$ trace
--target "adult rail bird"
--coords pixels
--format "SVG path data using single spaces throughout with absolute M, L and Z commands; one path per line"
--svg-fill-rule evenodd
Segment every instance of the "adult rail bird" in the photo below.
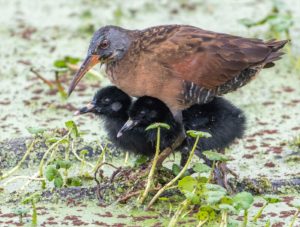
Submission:
M 166 103 L 178 122 L 182 122 L 182 111 L 194 104 L 202 104 L 211 101 L 213 97 L 233 91 L 249 82 L 261 69 L 273 66 L 283 53 L 279 51 L 286 44 L 288 40 L 276 41 L 272 40 L 268 41 L 247 38 L 214 32 L 187 25 L 163 25 L 140 30 L 129 30 L 115 26 L 105 26 L 95 32 L 89 45 L 87 56 L 74 78 L 69 88 L 69 95 L 89 69 L 99 62 L 106 65 L 106 72 L 111 82 L 128 94 L 135 97 L 148 96 L 155 97 Z

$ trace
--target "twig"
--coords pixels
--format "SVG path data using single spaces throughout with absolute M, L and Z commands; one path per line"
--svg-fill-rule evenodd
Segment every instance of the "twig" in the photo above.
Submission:
M 35 139 L 34 139 L 26 151 L 24 155 L 17 165 L 9 171 L 6 173 L 5 173 L 1 176 L 0 177 L 0 181 L 8 177 L 18 170 L 19 169 L 21 165 L 25 160 L 32 150 L 34 145 L 36 141 Z
M 33 73 L 46 84 L 48 85 L 50 89 L 53 89 L 53 83 L 50 81 L 46 79 L 42 76 L 40 76 L 42 75 L 33 68 L 30 68 L 30 71 Z

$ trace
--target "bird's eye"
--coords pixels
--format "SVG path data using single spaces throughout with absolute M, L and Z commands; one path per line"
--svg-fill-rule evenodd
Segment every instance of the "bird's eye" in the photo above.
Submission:
M 144 111 L 143 109 L 141 112 L 140 110 L 140 115 L 145 115 L 146 113 L 145 109 Z
M 110 98 L 104 98 L 100 101 L 105 104 L 106 104 L 110 102 Z
M 109 45 L 109 41 L 107 40 L 103 40 L 100 44 L 100 48 L 102 49 L 106 49 Z

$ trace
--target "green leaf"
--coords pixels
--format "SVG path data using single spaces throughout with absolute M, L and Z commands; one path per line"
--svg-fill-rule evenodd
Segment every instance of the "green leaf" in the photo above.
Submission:
M 233 200 L 233 206 L 238 210 L 248 210 L 251 206 L 254 200 L 254 198 L 252 194 L 248 192 L 241 192 L 237 194 L 232 198 Z
M 58 169 L 62 168 L 65 169 L 69 169 L 71 167 L 72 163 L 71 161 L 67 160 L 60 160 L 62 159 L 55 161 L 56 167 Z
M 204 151 L 203 153 L 206 157 L 208 159 L 212 161 L 226 161 L 230 160 L 226 155 L 218 153 L 219 152 L 208 151 Z
M 186 191 L 191 192 L 192 192 L 197 185 L 197 181 L 192 177 L 191 176 L 187 176 L 183 178 L 184 179 L 179 180 L 178 185 L 179 188 L 184 194 Z
M 63 185 L 63 179 L 61 175 L 57 176 L 54 180 L 54 186 L 57 188 L 61 188 Z
M 18 208 L 14 208 L 12 211 L 14 214 L 19 215 L 23 215 L 21 216 L 28 214 L 30 210 L 28 208 L 24 207 L 16 207 Z
M 28 127 L 26 128 L 29 133 L 32 134 L 39 134 L 44 132 L 45 131 L 47 130 L 44 128 L 32 127 Z
M 187 133 L 187 135 L 194 138 L 198 137 L 203 138 L 208 138 L 212 136 L 208 133 L 206 132 L 192 130 L 188 130 Z
M 216 211 L 212 208 L 209 206 L 201 206 L 197 214 L 197 218 L 199 221 L 203 221 L 208 219 L 208 221 L 212 221 L 215 220 L 217 215 L 216 216 Z
M 77 186 L 82 186 L 82 182 L 80 178 L 78 177 L 70 177 L 72 178 L 68 178 L 66 181 L 66 183 L 68 186 L 79 187 Z
M 282 201 L 278 196 L 272 195 L 266 195 L 262 197 L 267 201 L 267 202 L 271 204 L 281 202 Z
M 69 63 L 70 64 L 76 64 L 81 60 L 78 58 L 67 56 L 65 57 L 63 58 L 65 59 L 59 59 L 55 61 L 54 61 L 53 65 L 57 68 L 67 68 L 67 64 Z
M 197 163 L 193 166 L 193 170 L 196 172 L 201 173 L 210 172 L 211 170 L 211 169 L 208 165 L 201 163 Z
M 149 130 L 155 129 L 159 127 L 162 128 L 164 128 L 168 130 L 170 129 L 170 126 L 169 125 L 165 123 L 161 123 L 157 122 L 158 123 L 154 123 L 150 125 L 145 129 L 146 131 Z
M 69 130 L 73 136 L 75 138 L 79 137 L 79 134 L 78 129 L 74 121 L 70 120 L 70 121 L 65 122 L 65 125 Z
M 181 169 L 180 168 L 177 164 L 173 164 L 172 167 L 172 171 L 175 176 L 176 176 L 180 173 Z
M 45 176 L 48 181 L 52 181 L 59 173 L 57 169 L 54 165 L 48 165 L 45 172 Z
M 34 192 L 34 193 L 23 199 L 22 202 L 24 204 L 32 203 L 32 202 L 36 203 L 41 197 L 41 193 L 39 192 Z
M 85 155 L 89 154 L 89 151 L 85 149 L 84 149 L 80 151 L 80 156 L 84 157 Z
M 136 167 L 138 167 L 144 164 L 148 161 L 148 157 L 144 155 L 139 155 L 137 159 L 135 160 L 134 165 Z
M 200 199 L 198 195 L 194 192 L 192 191 L 193 192 L 187 191 L 185 191 L 184 194 L 187 199 L 193 204 L 200 204 Z
M 226 189 L 218 185 L 214 184 L 205 184 L 205 189 L 203 193 L 206 200 L 209 204 L 215 204 L 221 200 L 226 194 Z
M 231 211 L 232 212 L 236 212 L 236 209 L 232 206 L 228 204 L 221 204 L 218 206 L 220 210 Z

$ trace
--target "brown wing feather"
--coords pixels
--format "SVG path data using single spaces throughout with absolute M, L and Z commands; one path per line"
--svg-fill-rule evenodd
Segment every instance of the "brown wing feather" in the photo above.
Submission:
M 207 31 L 195 27 L 187 26 L 181 26 L 174 29 L 167 35 L 165 39 L 159 41 L 159 46 L 156 42 L 152 42 L 148 47 L 154 55 L 152 55 L 152 60 L 158 61 L 175 76 L 186 81 L 189 81 L 208 89 L 213 89 L 225 83 L 238 75 L 242 71 L 252 66 L 263 64 L 273 50 L 271 46 L 258 39 L 250 39 Z M 275 43 L 272 40 L 271 44 Z

